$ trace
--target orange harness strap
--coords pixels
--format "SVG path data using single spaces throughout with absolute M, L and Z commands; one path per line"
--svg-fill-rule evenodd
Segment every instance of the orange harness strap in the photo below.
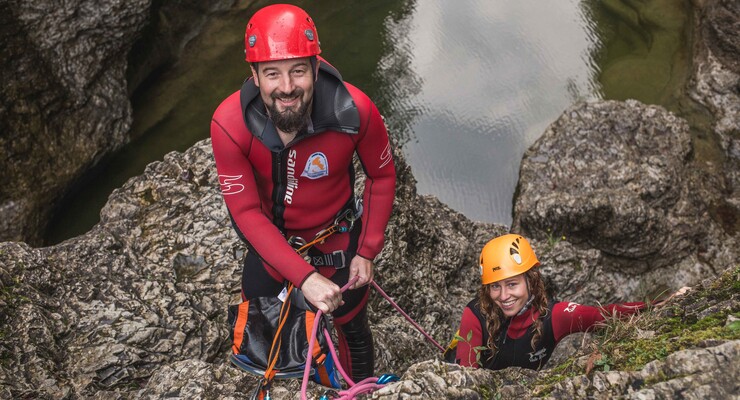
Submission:
M 281 345 L 281 333 L 287 319 L 287 315 L 290 308 L 290 295 L 295 286 L 291 282 L 287 289 L 287 296 L 281 307 L 278 326 L 272 343 L 268 360 L 268 366 L 265 371 L 263 382 L 260 392 L 260 398 L 262 398 L 265 392 L 269 390 L 270 385 L 277 372 L 275 368 Z M 340 216 L 335 221 L 333 225 L 317 233 L 313 240 L 300 246 L 296 251 L 300 256 L 305 256 L 309 248 L 318 243 L 322 243 L 330 236 L 338 232 L 347 232 L 349 228 L 340 226 Z M 350 219 L 346 211 L 342 218 Z M 352 224 L 356 217 L 352 217 L 350 221 Z M 313 359 L 315 355 L 308 355 Z M 312 361 L 307 360 L 307 363 Z

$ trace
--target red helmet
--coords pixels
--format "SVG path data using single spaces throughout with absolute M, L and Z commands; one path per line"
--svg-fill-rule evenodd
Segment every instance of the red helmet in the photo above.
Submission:
M 311 17 L 302 9 L 296 6 L 285 4 L 275 4 L 263 8 L 257 11 L 248 22 L 245 35 L 245 45 L 246 61 L 250 63 L 315 56 L 321 52 L 317 30 Z

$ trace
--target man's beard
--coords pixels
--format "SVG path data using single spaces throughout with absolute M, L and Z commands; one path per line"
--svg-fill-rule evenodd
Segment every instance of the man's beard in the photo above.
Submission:
M 304 89 L 297 88 L 291 93 L 287 94 L 275 92 L 270 95 L 272 102 L 268 107 L 270 117 L 276 128 L 283 132 L 289 133 L 301 131 L 308 124 L 309 109 L 312 99 L 307 102 L 303 102 Z M 279 111 L 277 107 L 277 100 L 280 98 L 293 98 L 297 96 L 301 99 L 296 110 L 288 108 L 283 111 Z

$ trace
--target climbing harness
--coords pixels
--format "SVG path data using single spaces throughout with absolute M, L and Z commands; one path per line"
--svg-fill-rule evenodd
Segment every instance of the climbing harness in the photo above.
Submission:
M 336 233 L 345 233 L 352 230 L 356 221 L 362 216 L 363 208 L 361 199 L 355 198 L 349 201 L 353 204 L 341 210 L 336 216 L 332 224 L 328 227 L 316 233 L 313 239 L 309 242 L 299 236 L 292 236 L 287 239 L 288 243 L 303 257 L 306 257 L 309 249 L 316 244 L 323 243 L 327 238 Z
M 379 377 L 370 377 L 355 383 L 350 376 L 346 373 L 341 364 L 328 329 L 324 327 L 319 327 L 323 312 L 318 310 L 315 316 L 308 345 L 308 354 L 313 354 L 318 335 L 322 333 L 328 345 L 331 357 L 338 372 L 349 386 L 348 390 L 338 391 L 329 389 L 321 396 L 320 400 L 326 399 L 349 400 L 355 399 L 357 395 L 371 393 L 389 383 L 399 381 L 399 377 L 393 374 L 384 374 Z M 372 286 L 400 313 L 421 333 L 425 336 L 427 340 L 440 350 L 446 350 L 427 333 L 406 313 L 400 307 L 376 282 L 372 281 Z M 306 400 L 309 376 L 312 369 L 310 363 L 306 362 L 304 368 L 301 389 L 301 399 Z M 251 399 L 258 399 L 257 395 L 266 388 L 268 389 L 264 400 L 269 400 L 269 382 L 266 377 L 262 378 Z M 354 278 L 341 288 L 342 294 L 357 281 L 358 277 Z
M 323 334 L 329 341 L 329 346 L 332 356 L 337 361 L 336 365 L 339 372 L 350 387 L 348 390 L 332 393 L 333 399 L 346 400 L 354 399 L 357 395 L 370 393 L 382 387 L 387 383 L 400 380 L 397 376 L 388 374 L 382 376 L 378 378 L 374 377 L 370 377 L 358 382 L 354 382 L 348 374 L 344 370 L 338 360 L 335 348 L 331 342 L 331 337 L 328 330 L 324 329 Z M 309 368 L 305 368 L 301 388 L 301 400 L 308 400 L 306 395 L 308 380 Z M 311 332 L 311 339 L 309 342 L 309 353 L 313 350 L 313 343 L 320 329 L 315 320 L 314 326 Z M 359 277 L 355 277 L 340 289 L 342 293 L 357 281 Z M 326 392 L 320 399 L 329 399 L 328 395 Z M 317 317 L 321 316 L 322 312 L 320 309 L 317 313 Z
M 304 366 L 300 397 L 305 400 L 309 375 L 319 376 L 312 367 L 311 355 L 316 355 L 315 347 L 318 343 L 317 337 L 322 333 L 329 350 L 330 357 L 326 357 L 322 354 L 319 362 L 328 363 L 338 371 L 349 386 L 348 390 L 338 391 L 329 389 L 321 396 L 320 400 L 328 399 L 350 400 L 361 394 L 371 393 L 389 383 L 398 381 L 399 377 L 393 374 L 384 374 L 379 377 L 370 377 L 355 383 L 341 366 L 326 323 L 320 326 L 325 319 L 321 310 L 317 310 L 314 316 L 308 343 L 307 359 Z M 294 287 L 291 282 L 284 291 L 286 296 L 280 295 L 284 300 L 280 310 L 278 327 L 273 339 L 268 360 L 268 365 L 250 399 L 270 400 L 270 388 L 274 379 L 299 377 L 298 373 L 282 374 L 275 369 L 275 367 L 282 342 L 281 335 L 288 312 L 291 307 L 291 297 Z M 338 213 L 331 225 L 317 233 L 311 241 L 295 236 L 288 237 L 288 242 L 298 254 L 305 258 L 311 258 L 307 253 L 312 246 L 322 243 L 334 233 L 345 233 L 351 231 L 362 213 L 362 201 L 354 198 L 352 207 L 346 207 Z M 427 333 L 373 280 L 370 284 L 408 321 L 436 347 L 444 352 L 444 348 Z M 341 259 L 341 264 L 335 260 L 345 256 L 343 251 L 323 255 L 325 264 L 341 268 L 345 266 L 346 260 Z M 258 372 L 240 365 L 238 356 L 232 355 L 231 362 L 243 369 L 253 373 Z M 338 382 L 331 378 L 328 383 L 323 378 L 319 381 L 326 386 L 340 387 Z M 358 280 L 357 276 L 340 289 L 343 293 Z
M 358 382 L 354 382 L 349 375 L 345 372 L 340 363 L 334 347 L 328 330 L 324 328 L 323 333 L 328 343 L 331 355 L 336 362 L 336 366 L 345 381 L 351 387 L 347 390 L 338 392 L 332 391 L 329 398 L 329 393 L 325 393 L 319 400 L 325 399 L 352 400 L 358 395 L 370 393 L 382 387 L 386 384 L 400 380 L 398 376 L 391 374 L 384 374 L 379 377 L 370 377 Z M 404 312 L 396 302 L 382 290 L 376 282 L 372 281 L 371 283 L 376 290 L 420 332 L 432 343 L 443 352 L 444 348 L 419 326 L 408 314 Z M 309 353 L 312 351 L 315 339 L 320 329 L 318 325 L 318 319 L 322 313 L 320 309 L 317 313 L 317 318 L 311 331 L 311 338 L 309 341 Z M 306 393 L 310 368 L 306 365 L 304 372 L 301 390 L 301 400 L 307 400 Z M 349 287 L 357 281 L 358 277 L 355 277 L 342 287 L 341 292 L 345 292 Z

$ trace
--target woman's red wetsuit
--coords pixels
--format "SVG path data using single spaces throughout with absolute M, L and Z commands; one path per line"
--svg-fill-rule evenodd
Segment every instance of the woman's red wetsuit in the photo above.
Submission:
M 474 349 L 479 346 L 485 346 L 488 340 L 487 324 L 480 312 L 478 300 L 474 299 L 464 309 L 460 324 L 459 335 L 464 339 L 471 332 L 471 339 L 467 341 L 459 341 L 457 345 L 456 362 L 464 366 L 482 367 L 497 370 L 512 366 L 534 369 L 539 369 L 548 361 L 557 343 L 570 333 L 590 331 L 597 323 L 605 320 L 604 315 L 618 314 L 623 315 L 635 313 L 644 308 L 646 304 L 641 302 L 617 304 L 611 304 L 604 307 L 593 307 L 570 302 L 552 303 L 548 305 L 548 314 L 543 318 L 542 335 L 535 349 L 531 348 L 532 324 L 541 314 L 530 308 L 521 315 L 508 319 L 503 324 L 501 333 L 496 340 L 498 351 L 492 358 L 490 349 L 483 351 L 477 357 Z

